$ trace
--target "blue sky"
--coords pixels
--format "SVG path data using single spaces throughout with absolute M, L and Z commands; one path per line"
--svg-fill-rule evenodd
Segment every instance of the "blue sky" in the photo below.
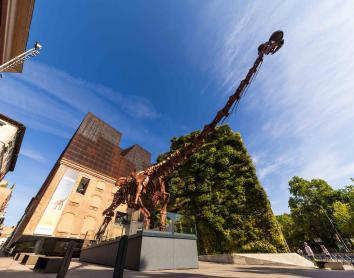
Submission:
M 354 95 L 354 47 L 353 18 L 354 2 L 350 1 L 133 1 L 126 2 L 102 0 L 51 1 L 37 0 L 33 17 L 28 48 L 37 40 L 43 44 L 42 54 L 26 63 L 23 74 L 7 74 L 0 81 L 0 112 L 24 123 L 27 129 L 19 159 L 14 173 L 8 174 L 6 179 L 17 185 L 7 213 L 6 224 L 13 225 L 18 221 L 31 197 L 35 195 L 61 152 L 86 113 L 91 111 L 123 133 L 122 148 L 137 143 L 151 151 L 154 159 L 160 153 L 168 150 L 171 137 L 185 134 L 200 128 L 212 119 L 217 110 L 222 107 L 256 57 L 258 45 L 267 40 L 273 31 L 280 29 L 285 31 L 285 45 L 277 54 L 266 58 L 261 70 L 236 112 L 227 120 L 233 129 L 240 132 L 257 168 L 257 173 L 270 198 L 274 212 L 278 214 L 288 211 L 288 181 L 294 174 L 307 178 L 323 178 L 337 188 L 349 183 L 349 178 L 354 176 Z

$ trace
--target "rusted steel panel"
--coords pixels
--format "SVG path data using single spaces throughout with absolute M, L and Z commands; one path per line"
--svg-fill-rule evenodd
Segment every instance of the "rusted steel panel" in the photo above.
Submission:
M 151 153 L 147 151 L 138 145 L 134 145 L 122 151 L 122 155 L 131 162 L 135 164 L 136 166 L 136 170 L 139 171 L 143 170 L 150 166 L 151 157 Z
M 93 115 L 92 113 L 88 113 L 70 142 L 67 147 L 63 155 L 63 157 L 78 164 L 108 176 L 115 178 L 127 175 L 131 172 L 138 168 L 144 167 L 145 168 L 150 165 L 151 154 L 136 144 L 133 152 L 134 154 L 134 159 L 126 158 L 122 155 L 122 150 L 119 145 L 122 134 L 118 131 Z

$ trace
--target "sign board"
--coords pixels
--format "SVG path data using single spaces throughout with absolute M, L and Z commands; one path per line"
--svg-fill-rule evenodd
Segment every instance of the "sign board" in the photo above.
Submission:
M 71 169 L 67 169 L 64 174 L 59 183 L 50 201 L 41 218 L 39 223 L 35 229 L 34 234 L 47 235 L 52 235 L 59 220 L 63 210 L 67 202 L 67 200 L 77 179 L 78 175 L 78 171 Z

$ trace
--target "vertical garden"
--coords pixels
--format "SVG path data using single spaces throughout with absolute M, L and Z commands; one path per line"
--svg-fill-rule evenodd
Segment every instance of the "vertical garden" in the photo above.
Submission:
M 168 189 L 171 195 L 169 206 L 169 211 L 176 212 L 186 215 L 195 216 L 197 228 L 199 254 L 210 254 L 240 252 L 278 252 L 285 251 L 284 245 L 278 230 L 266 193 L 260 184 L 256 174 L 256 170 L 239 134 L 232 131 L 229 126 L 225 125 L 219 127 L 210 135 L 202 146 L 181 166 L 170 175 L 167 181 Z M 193 136 L 197 135 L 199 130 L 188 135 L 172 139 L 170 152 L 175 151 L 190 141 Z M 168 154 L 160 154 L 159 161 Z

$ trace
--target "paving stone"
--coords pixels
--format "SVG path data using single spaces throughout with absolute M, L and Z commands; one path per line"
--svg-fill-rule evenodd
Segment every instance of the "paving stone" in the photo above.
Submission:
M 218 264 L 207 262 L 199 262 L 200 269 L 194 269 L 139 272 L 125 270 L 124 275 L 125 278 L 211 278 L 227 277 L 242 278 L 250 277 L 255 278 L 260 278 L 264 277 L 269 278 L 273 277 L 282 278 L 297 278 L 301 277 L 314 278 L 319 278 L 323 277 L 330 278 L 350 278 L 354 277 L 354 270 L 347 271 L 343 270 L 328 270 L 305 268 L 282 266 L 258 266 L 254 265 L 250 266 L 245 265 L 241 266 L 226 264 Z M 56 274 L 43 274 L 35 272 L 30 268 L 21 264 L 9 257 L 0 257 L 0 278 L 39 278 L 56 277 Z M 111 278 L 113 273 L 113 268 L 78 262 L 75 259 L 70 265 L 69 271 L 66 278 L 78 278 L 82 277 L 89 278 Z

